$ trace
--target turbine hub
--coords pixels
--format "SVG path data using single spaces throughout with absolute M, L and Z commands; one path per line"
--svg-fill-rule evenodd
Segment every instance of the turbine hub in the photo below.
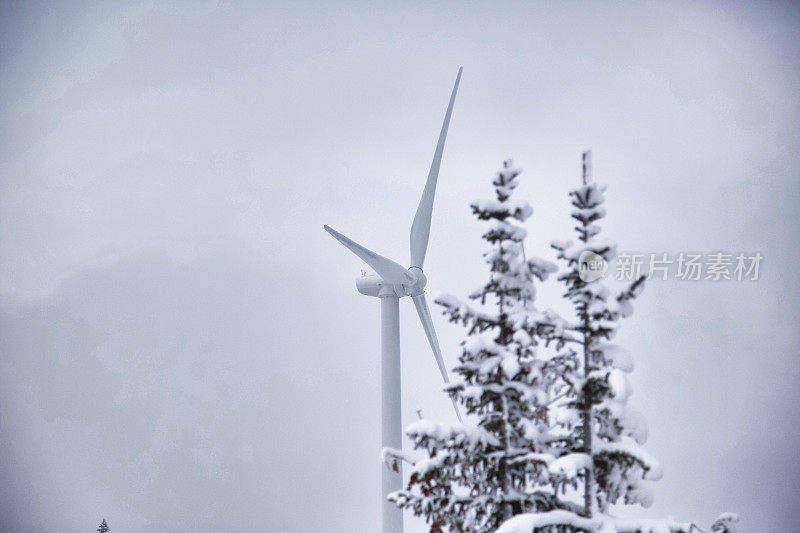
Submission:
M 408 270 L 414 278 L 414 280 L 411 284 L 404 284 L 405 294 L 409 296 L 416 296 L 422 293 L 427 283 L 427 279 L 420 267 L 412 266 Z

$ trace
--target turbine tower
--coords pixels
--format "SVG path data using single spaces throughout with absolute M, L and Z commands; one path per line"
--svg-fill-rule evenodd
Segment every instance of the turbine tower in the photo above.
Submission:
M 377 274 L 356 279 L 357 290 L 362 294 L 380 298 L 381 305 L 382 447 L 402 449 L 399 317 L 399 299 L 405 296 L 412 298 L 445 384 L 450 384 L 424 292 L 427 280 L 422 269 L 428 244 L 434 197 L 443 150 L 454 103 L 462 71 L 460 67 L 451 95 L 426 183 L 410 231 L 410 266 L 408 270 L 399 264 L 364 247 L 325 225 L 324 229 L 372 268 Z M 386 499 L 390 493 L 402 489 L 402 470 L 398 473 L 386 468 L 382 468 L 382 533 L 403 533 L 403 513 Z M 456 403 L 452 400 L 459 422 L 461 418 Z

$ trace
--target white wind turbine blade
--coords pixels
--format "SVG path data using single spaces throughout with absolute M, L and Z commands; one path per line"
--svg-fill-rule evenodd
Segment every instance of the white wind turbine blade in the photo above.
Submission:
M 452 111 L 463 68 L 460 66 L 451 95 L 433 159 L 426 183 L 412 226 L 410 236 L 411 266 L 422 268 L 424 261 L 429 238 L 433 204 L 440 165 Z
M 430 313 L 425 296 L 424 292 L 412 297 L 418 314 L 435 357 L 437 363 L 445 383 L 449 384 L 449 378 L 442 358 L 441 351 Z M 452 402 L 459 421 L 463 422 L 455 400 L 451 397 Z
M 403 266 L 368 249 L 355 242 L 324 224 L 324 229 L 341 243 L 375 270 L 376 273 L 387 282 L 394 284 L 407 284 L 413 282 L 414 278 Z

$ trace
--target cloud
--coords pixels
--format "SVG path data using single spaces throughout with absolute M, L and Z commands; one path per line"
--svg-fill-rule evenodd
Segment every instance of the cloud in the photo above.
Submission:
M 324 521 L 334 530 L 355 530 L 355 516 L 369 513 L 352 513 L 377 474 L 378 460 L 365 463 L 364 457 L 376 456 L 377 436 L 361 418 L 375 419 L 376 384 L 370 373 L 376 361 L 358 364 L 358 351 L 346 366 L 329 354 L 329 340 L 308 325 L 331 320 L 326 314 L 305 305 L 320 288 L 314 281 L 275 271 L 236 247 L 207 250 L 187 263 L 156 247 L 143 250 L 116 264 L 85 270 L 62 284 L 51 296 L 2 307 L 2 391 L 4 452 L 2 470 L 12 490 L 3 492 L 4 523 L 21 529 L 79 531 L 104 516 L 122 531 L 168 530 L 221 531 L 235 528 L 305 532 Z

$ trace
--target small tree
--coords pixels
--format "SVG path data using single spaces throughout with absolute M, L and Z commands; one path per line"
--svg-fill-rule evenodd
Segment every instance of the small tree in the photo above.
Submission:
M 98 529 L 97 528 L 98 533 L 106 533 L 110 531 L 110 529 L 105 519 L 103 518 L 101 523 Z
M 491 249 L 483 255 L 490 270 L 489 280 L 469 297 L 494 309 L 477 309 L 448 295 L 439 297 L 436 302 L 444 307 L 451 321 L 461 323 L 468 331 L 456 371 L 464 381 L 446 389 L 478 422 L 476 427 L 435 423 L 425 420 L 418 421 L 407 428 L 407 435 L 413 440 L 415 448 L 425 450 L 426 458 L 415 463 L 407 490 L 397 492 L 389 497 L 399 505 L 427 518 L 432 531 L 491 532 L 514 514 L 552 509 L 555 504 L 552 492 L 543 489 L 548 485 L 547 464 L 552 457 L 546 453 L 548 426 L 546 414 L 548 374 L 543 371 L 543 363 L 535 357 L 536 335 L 542 316 L 534 306 L 534 279 L 544 280 L 556 267 L 552 263 L 536 258 L 525 258 L 523 244 L 527 231 L 519 225 L 532 215 L 529 203 L 512 197 L 520 172 L 509 159 L 493 179 L 495 199 L 475 201 L 471 205 L 473 214 L 480 220 L 491 222 L 483 237 Z

